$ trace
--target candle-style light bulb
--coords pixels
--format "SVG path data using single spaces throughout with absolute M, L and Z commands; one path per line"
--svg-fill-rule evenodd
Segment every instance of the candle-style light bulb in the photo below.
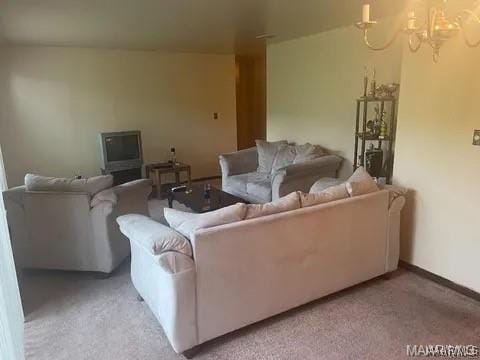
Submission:
M 415 13 L 414 11 L 410 11 L 408 14 L 407 26 L 408 27 L 406 28 L 410 30 L 415 29 L 416 25 L 416 20 Z
M 367 23 L 370 22 L 370 4 L 364 4 L 362 10 L 362 21 L 363 23 Z

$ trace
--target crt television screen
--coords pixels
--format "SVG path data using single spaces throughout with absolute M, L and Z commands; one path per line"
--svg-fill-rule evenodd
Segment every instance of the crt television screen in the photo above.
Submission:
M 139 139 L 137 135 L 126 135 L 124 136 L 111 136 L 105 138 L 105 142 L 107 157 L 108 162 L 120 161 L 140 159 Z

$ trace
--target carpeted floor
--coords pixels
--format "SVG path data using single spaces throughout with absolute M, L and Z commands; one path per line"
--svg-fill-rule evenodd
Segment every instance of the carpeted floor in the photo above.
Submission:
M 396 359 L 405 357 L 407 344 L 480 344 L 480 303 L 404 270 L 399 270 L 391 280 L 376 279 L 227 335 L 203 346 L 196 359 Z M 182 358 L 171 349 L 158 323 L 146 305 L 136 300 L 136 293 L 129 279 L 129 263 L 127 260 L 108 280 L 97 280 L 91 274 L 70 272 L 40 271 L 25 273 L 23 291 L 26 314 L 25 334 L 27 359 L 44 360 L 77 359 L 113 360 L 134 359 L 149 360 Z
M 224 336 L 205 345 L 197 356 L 197 360 L 210 359 L 394 359 L 406 357 L 406 344 L 480 344 L 480 303 L 404 270 L 399 270 L 391 280 L 376 279 Z M 129 263 L 127 260 L 108 280 L 96 280 L 92 274 L 74 272 L 32 271 L 24 273 L 22 291 L 26 316 L 25 333 L 27 360 L 166 360 L 183 358 L 172 350 L 160 326 L 147 306 L 136 300 L 136 294 L 129 277 Z M 166 202 L 154 199 L 149 202 L 152 218 L 161 221 Z M 186 210 L 181 204 L 175 203 L 174 208 Z

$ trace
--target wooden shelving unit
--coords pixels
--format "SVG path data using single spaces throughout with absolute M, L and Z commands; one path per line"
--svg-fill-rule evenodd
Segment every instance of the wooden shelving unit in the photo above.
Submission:
M 374 142 L 376 151 L 382 150 L 383 156 L 382 173 L 379 175 L 386 178 L 387 183 L 391 183 L 392 178 L 394 155 L 394 145 L 396 132 L 397 112 L 397 98 L 393 97 L 384 97 L 380 98 L 372 97 L 362 97 L 356 100 L 356 116 L 355 139 L 355 145 L 353 167 L 355 171 L 360 166 L 366 167 L 366 162 L 367 142 Z M 385 120 L 387 124 L 388 134 L 384 137 L 380 138 L 379 136 L 367 132 L 367 126 L 369 109 L 379 104 L 380 114 L 387 110 L 387 117 Z

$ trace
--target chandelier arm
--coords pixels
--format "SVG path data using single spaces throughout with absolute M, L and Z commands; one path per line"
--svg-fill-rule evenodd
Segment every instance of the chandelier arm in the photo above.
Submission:
M 464 20 L 462 16 L 463 15 L 467 15 L 471 17 L 480 25 L 480 17 L 476 15 L 473 11 L 465 9 L 458 14 L 457 19 L 459 25 L 462 31 L 461 30 L 465 44 L 469 47 L 476 47 L 480 46 L 480 40 L 476 42 L 472 42 L 468 37 L 466 29 L 464 25 Z
M 402 31 L 401 27 L 395 33 L 391 39 L 384 45 L 379 47 L 376 47 L 371 44 L 368 39 L 368 29 L 364 29 L 364 35 L 363 39 L 366 46 L 370 49 L 376 51 L 381 51 L 386 49 L 392 45 Z
M 417 44 L 416 46 L 412 40 L 413 36 L 411 33 L 408 38 L 408 43 L 410 51 L 414 53 L 418 52 L 422 45 L 422 43 L 421 38 L 420 40 L 417 35 L 417 39 Z

